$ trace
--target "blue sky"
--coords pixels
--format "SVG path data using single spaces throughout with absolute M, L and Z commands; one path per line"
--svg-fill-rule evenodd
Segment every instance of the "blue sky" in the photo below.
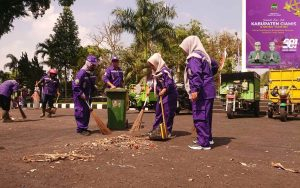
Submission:
M 232 32 L 238 32 L 241 36 L 242 28 L 242 0 L 164 0 L 169 5 L 174 5 L 178 16 L 172 21 L 175 25 L 188 23 L 192 18 L 200 21 L 207 30 L 212 33 L 220 32 L 226 30 Z M 3 65 L 10 61 L 5 56 L 10 53 L 19 58 L 22 52 L 27 52 L 30 58 L 32 58 L 36 49 L 36 45 L 40 42 L 43 42 L 52 33 L 52 29 L 62 9 L 58 4 L 58 1 L 52 1 L 51 7 L 42 18 L 36 20 L 31 17 L 22 18 L 17 20 L 13 23 L 15 27 L 12 31 L 4 35 L 0 40 L 0 69 L 3 70 Z M 96 32 L 96 27 L 114 19 L 111 15 L 112 10 L 118 7 L 123 8 L 135 8 L 135 0 L 76 0 L 72 8 L 76 21 L 79 27 L 79 35 L 82 45 L 92 44 L 88 34 Z M 122 38 L 122 44 L 126 46 L 131 42 L 132 38 L 125 33 Z

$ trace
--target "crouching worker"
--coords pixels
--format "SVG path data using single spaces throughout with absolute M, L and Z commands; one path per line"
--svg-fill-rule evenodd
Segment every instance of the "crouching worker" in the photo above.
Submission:
M 56 93 L 59 97 L 60 94 L 59 89 L 59 80 L 57 79 L 57 75 L 58 73 L 56 69 L 50 69 L 48 72 L 48 74 L 42 77 L 40 81 L 35 84 L 36 88 L 40 83 L 42 86 L 43 97 L 42 100 L 42 113 L 40 116 L 40 117 L 44 117 L 45 115 L 46 109 L 47 103 L 49 107 L 48 113 L 48 117 L 51 117 L 52 115 L 52 110 L 50 109 L 54 108 L 54 100 Z
M 77 125 L 77 133 L 78 133 L 85 136 L 88 136 L 92 133 L 88 130 L 88 126 L 90 118 L 90 110 L 89 106 L 91 103 L 91 97 L 92 93 L 96 90 L 95 81 L 96 81 L 96 77 L 92 74 L 96 68 L 98 64 L 98 61 L 96 57 L 92 55 L 89 55 L 86 60 L 85 65 L 81 68 L 77 74 L 75 79 L 72 84 L 73 95 L 75 114 L 75 118 Z
M 154 131 L 159 129 L 159 125 L 164 122 L 163 121 L 162 111 L 160 101 L 160 97 L 162 97 L 163 106 L 165 122 L 167 127 L 168 134 L 167 137 L 171 137 L 172 130 L 173 126 L 173 121 L 175 116 L 177 101 L 177 97 L 178 95 L 175 83 L 173 79 L 171 74 L 171 70 L 169 69 L 159 53 L 155 53 L 148 59 L 148 63 L 150 66 L 152 70 L 153 78 L 153 86 L 154 91 L 158 97 L 157 104 L 156 102 L 155 119 L 152 130 L 150 133 Z
M 19 85 L 19 81 L 15 80 L 5 80 L 0 86 L 0 106 L 1 106 L 3 111 L 2 114 L 2 121 L 5 122 L 11 122 L 14 120 L 10 117 L 9 113 L 11 101 L 11 96 L 13 93 L 18 91 L 20 86 Z

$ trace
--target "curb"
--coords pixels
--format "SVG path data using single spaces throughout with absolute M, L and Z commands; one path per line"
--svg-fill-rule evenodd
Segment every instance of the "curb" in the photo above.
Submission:
M 74 109 L 74 103 L 58 103 L 54 105 L 56 108 L 69 109 Z M 107 109 L 107 104 L 93 104 L 92 102 L 92 108 L 95 109 Z M 33 108 L 33 103 L 28 103 L 27 106 L 27 108 Z M 130 111 L 134 111 L 138 109 L 135 108 L 129 108 Z M 145 111 L 149 111 L 149 109 L 147 108 L 145 108 Z M 41 103 L 39 107 L 40 107 L 41 109 L 42 105 Z

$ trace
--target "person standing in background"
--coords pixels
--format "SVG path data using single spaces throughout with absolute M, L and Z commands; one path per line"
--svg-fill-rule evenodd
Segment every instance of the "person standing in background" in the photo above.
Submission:
M 112 65 L 107 68 L 103 77 L 103 80 L 106 84 L 108 88 L 122 88 L 123 86 L 123 72 L 121 68 L 119 66 L 119 60 L 117 56 L 113 56 L 111 61 L 112 63 Z

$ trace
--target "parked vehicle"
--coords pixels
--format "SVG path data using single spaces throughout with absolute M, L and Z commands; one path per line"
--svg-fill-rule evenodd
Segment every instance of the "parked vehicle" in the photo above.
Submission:
M 179 111 L 186 110 L 191 110 L 192 108 L 191 102 L 189 98 L 189 96 L 184 87 L 184 84 L 182 83 L 178 83 L 177 85 L 176 83 L 178 94 L 177 105 L 176 114 L 178 114 L 181 112 Z
M 137 108 L 140 111 L 147 97 L 146 95 L 146 91 L 150 88 L 146 85 L 148 84 L 139 85 L 141 84 L 131 84 L 129 87 L 129 107 L 133 108 Z M 149 98 L 148 98 L 146 107 L 149 108 L 153 109 L 156 103 L 157 99 L 153 91 L 152 90 L 149 94 Z
M 232 119 L 238 112 L 253 113 L 257 117 L 259 116 L 260 88 L 260 76 L 255 72 L 240 72 L 238 73 L 233 73 L 221 74 L 220 97 L 225 107 L 227 114 L 227 118 Z
M 287 70 L 271 70 L 269 74 L 269 99 L 270 101 L 268 105 L 268 118 L 272 118 L 277 115 L 279 115 L 281 121 L 285 122 L 288 118 L 288 116 L 292 116 L 297 117 L 300 113 L 300 69 L 291 69 Z

